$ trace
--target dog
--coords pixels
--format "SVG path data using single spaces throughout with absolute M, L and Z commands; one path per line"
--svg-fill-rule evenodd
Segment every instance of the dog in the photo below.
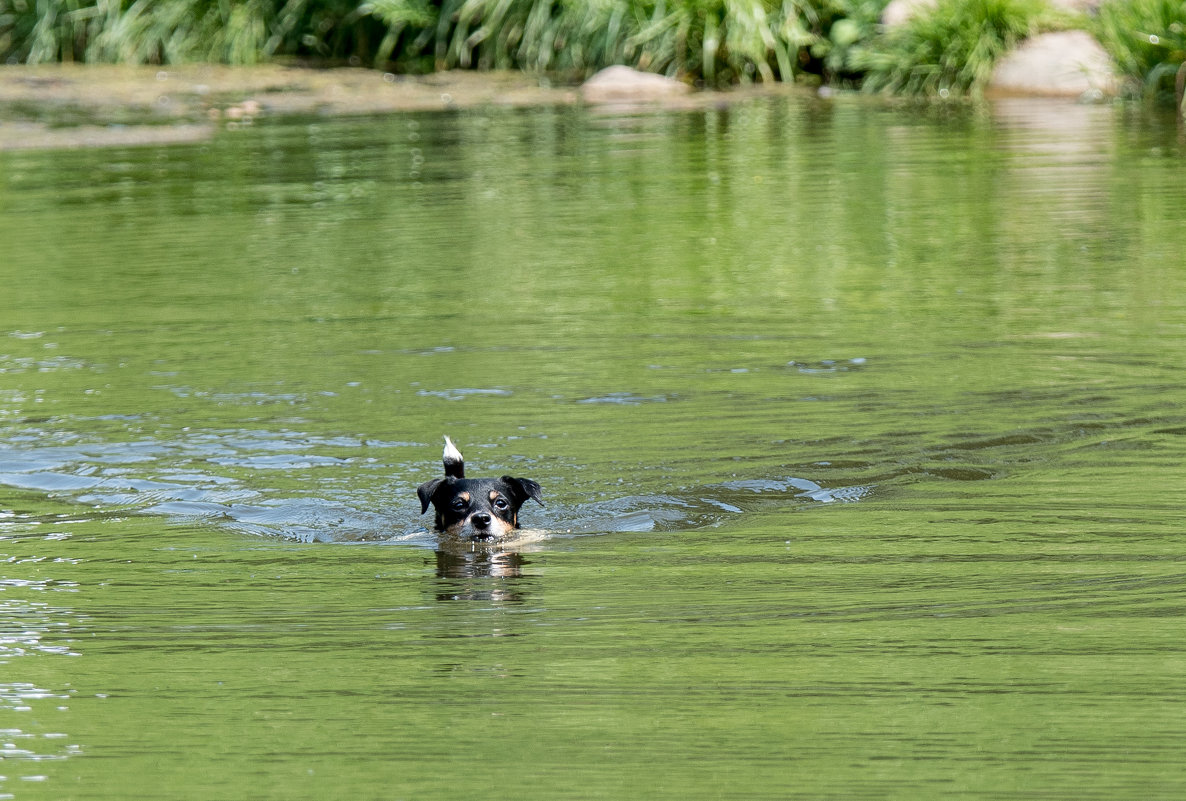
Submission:
M 466 479 L 464 475 L 464 458 L 450 438 L 446 435 L 443 459 L 445 476 L 425 482 L 417 490 L 424 514 L 431 503 L 435 510 L 435 530 L 445 535 L 475 542 L 494 541 L 506 538 L 519 528 L 518 511 L 529 498 L 543 506 L 541 486 L 533 480 L 505 475 L 499 478 Z

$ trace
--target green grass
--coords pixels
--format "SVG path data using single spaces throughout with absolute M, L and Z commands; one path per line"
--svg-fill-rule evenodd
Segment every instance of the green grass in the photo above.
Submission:
M 72 61 L 141 64 L 200 62 L 252 64 L 281 55 L 310 55 L 343 59 L 356 52 L 367 53 L 373 39 L 376 44 L 383 31 L 366 6 L 347 1 L 275 0 L 135 0 L 0 0 L 0 58 L 9 63 L 38 63 Z
M 649 71 L 702 79 L 709 83 L 790 80 L 813 65 L 813 54 L 827 49 L 836 26 L 850 25 L 852 17 L 866 19 L 871 27 L 884 0 L 805 2 L 801 0 L 582 0 L 444 0 L 439 7 L 420 0 L 376 0 L 373 12 L 389 24 L 383 55 L 399 50 L 405 58 L 430 53 L 436 67 L 525 68 L 535 70 L 587 73 L 610 64 L 629 64 Z
M 345 0 L 135 0 L 0 0 L 0 59 L 12 63 L 71 61 L 159 64 L 190 62 L 249 64 L 284 56 L 337 61 L 417 72 L 449 68 L 506 68 L 585 74 L 611 64 L 628 64 L 646 70 L 715 84 L 753 81 L 787 81 L 802 73 L 837 71 L 844 63 L 844 53 L 860 38 L 871 35 L 885 0 L 372 0 L 362 3 Z
M 1183 0 L 1111 0 L 1100 7 L 1093 31 L 1114 59 L 1122 73 L 1130 77 L 1146 96 L 1158 100 L 1166 100 L 1175 97 L 1175 83 L 1178 104 L 1182 103 L 1182 83 L 1186 78 L 1186 5 Z

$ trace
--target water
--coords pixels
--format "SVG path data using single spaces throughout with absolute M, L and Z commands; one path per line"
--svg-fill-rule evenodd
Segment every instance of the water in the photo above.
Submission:
M 616 117 L 581 110 L 475 111 L 365 119 L 268 120 L 197 146 L 0 154 L 0 554 L 0 796 L 19 799 L 462 798 L 1171 799 L 1185 794 L 1182 493 L 1186 434 L 1186 195 L 1182 140 L 1172 121 L 1130 109 L 1012 101 L 976 111 L 934 112 L 795 97 L 753 100 L 727 110 Z M 461 444 L 472 475 L 512 473 L 539 480 L 548 506 L 524 508 L 524 525 L 545 534 L 504 549 L 436 551 L 414 489 L 438 473 L 442 434 Z

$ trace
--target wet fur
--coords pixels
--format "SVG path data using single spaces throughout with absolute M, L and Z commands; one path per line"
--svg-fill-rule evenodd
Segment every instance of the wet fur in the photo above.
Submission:
M 505 476 L 498 478 L 467 479 L 464 475 L 464 459 L 450 439 L 446 437 L 443 458 L 445 476 L 425 482 L 416 490 L 422 505 L 421 515 L 432 505 L 435 511 L 434 520 L 435 530 L 447 536 L 474 541 L 486 541 L 503 539 L 519 528 L 518 512 L 529 498 L 543 505 L 541 489 L 538 483 L 530 479 Z

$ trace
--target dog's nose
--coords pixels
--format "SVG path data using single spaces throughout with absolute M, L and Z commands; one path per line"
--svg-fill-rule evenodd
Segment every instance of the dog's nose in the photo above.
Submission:
M 471 519 L 472 525 L 477 529 L 485 529 L 489 527 L 491 522 L 491 515 L 483 512 L 474 514 Z

